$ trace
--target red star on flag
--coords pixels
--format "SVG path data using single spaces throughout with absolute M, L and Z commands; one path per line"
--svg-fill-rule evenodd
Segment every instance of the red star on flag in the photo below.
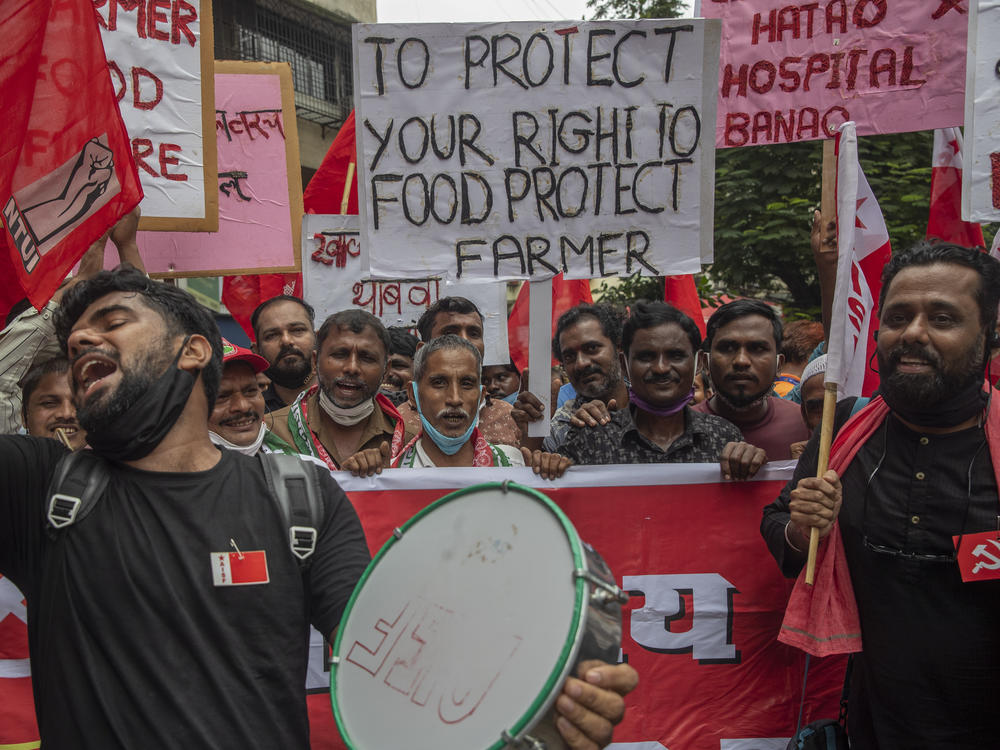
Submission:
M 867 196 L 862 198 L 857 199 L 856 212 L 855 223 L 856 221 L 856 227 L 866 230 L 868 229 L 861 221 L 859 217 L 858 212 L 862 205 L 867 199 Z

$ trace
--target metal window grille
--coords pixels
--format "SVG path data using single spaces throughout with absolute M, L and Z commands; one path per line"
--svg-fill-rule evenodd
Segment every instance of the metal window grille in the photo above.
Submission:
M 353 106 L 351 33 L 348 23 L 341 23 L 283 0 L 214 0 L 213 5 L 216 55 L 217 59 L 234 59 L 291 63 L 298 116 L 326 127 L 339 127 Z

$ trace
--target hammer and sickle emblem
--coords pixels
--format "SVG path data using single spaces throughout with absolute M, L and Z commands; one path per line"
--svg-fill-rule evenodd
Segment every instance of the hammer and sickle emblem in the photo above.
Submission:
M 1000 559 L 989 550 L 986 544 L 979 544 L 974 549 L 972 553 L 974 557 L 988 558 L 991 562 L 983 561 L 977 562 L 972 570 L 972 574 L 978 574 L 981 569 L 992 570 L 1000 569 Z M 998 550 L 1000 550 L 1000 542 L 993 539 L 987 541 Z

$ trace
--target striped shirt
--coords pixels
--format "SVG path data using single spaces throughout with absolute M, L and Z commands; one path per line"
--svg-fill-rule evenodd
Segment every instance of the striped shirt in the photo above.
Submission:
M 20 382 L 31 367 L 61 354 L 56 338 L 52 319 L 59 304 L 50 301 L 40 312 L 30 308 L 21 313 L 0 334 L 0 434 L 16 434 L 21 426 L 22 396 Z

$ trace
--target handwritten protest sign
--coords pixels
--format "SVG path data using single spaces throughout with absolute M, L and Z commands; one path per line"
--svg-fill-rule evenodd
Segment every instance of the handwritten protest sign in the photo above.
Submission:
M 374 278 L 367 272 L 367 258 L 360 236 L 359 217 L 355 215 L 307 215 L 302 218 L 302 260 L 304 296 L 316 310 L 318 323 L 334 312 L 351 308 L 363 309 L 380 318 L 386 326 L 414 327 L 421 314 L 441 296 L 462 296 L 475 303 L 483 317 L 485 351 L 484 362 L 488 364 L 505 364 L 509 362 L 505 284 L 494 282 L 455 282 L 440 278 L 412 278 L 396 279 Z
M 963 173 L 962 198 L 962 214 L 965 221 L 1000 221 L 1000 4 L 983 0 L 970 0 L 969 33 L 965 111 L 965 142 L 967 150 Z
M 963 57 L 959 51 L 966 45 L 968 0 L 928 0 L 924 2 L 889 2 L 885 0 L 822 0 L 789 4 L 788 0 L 701 0 L 695 14 L 723 20 L 716 132 L 716 144 L 719 148 L 833 137 L 839 124 L 854 119 L 859 135 L 902 132 L 962 125 L 963 117 Z
M 151 230 L 215 231 L 218 227 L 218 199 L 215 191 L 216 159 L 213 131 L 214 93 L 212 77 L 214 48 L 211 0 L 93 0 L 114 89 L 131 143 L 144 194 L 140 228 Z
M 215 232 L 140 232 L 137 240 L 149 273 L 170 276 L 209 276 L 246 273 L 273 273 L 299 270 L 298 242 L 302 212 L 301 176 L 290 66 L 285 63 L 217 62 L 215 78 L 216 130 L 218 161 L 219 230 Z
M 554 23 L 354 25 L 355 78 L 362 230 L 375 276 L 540 279 L 563 271 L 568 278 L 697 272 L 712 256 L 714 156 L 711 140 L 702 136 L 714 119 L 719 22 L 662 20 Z

